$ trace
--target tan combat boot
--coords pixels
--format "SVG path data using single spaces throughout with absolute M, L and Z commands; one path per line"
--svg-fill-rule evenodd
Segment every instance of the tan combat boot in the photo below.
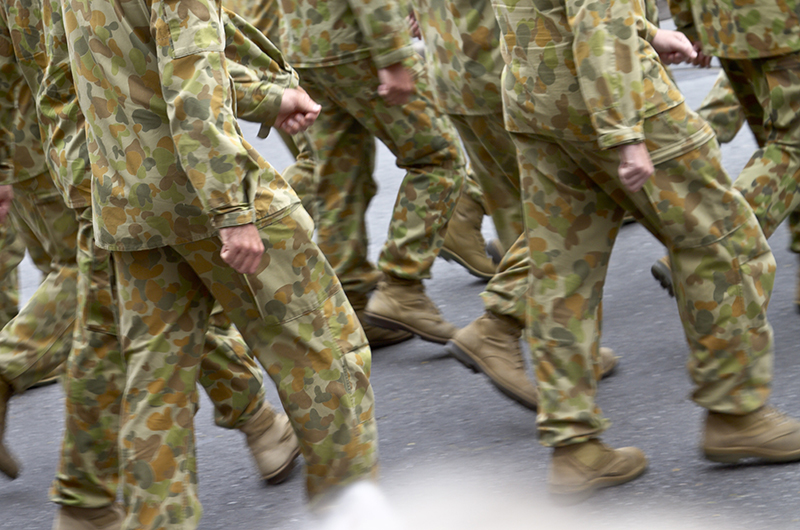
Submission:
M 276 414 L 272 409 L 265 405 L 251 418 L 239 428 L 246 436 L 246 441 L 259 470 L 263 480 L 272 485 L 278 484 L 287 479 L 294 466 L 294 462 L 300 451 L 295 434 L 288 419 L 285 414 Z
M 486 250 L 487 254 L 491 257 L 492 261 L 495 265 L 499 265 L 501 261 L 505 254 L 502 244 L 498 239 L 491 239 L 486 246 Z
M 465 194 L 462 194 L 456 203 L 455 210 L 448 224 L 443 246 L 439 255 L 447 261 L 455 261 L 467 269 L 470 274 L 479 278 L 487 280 L 491 279 L 496 271 L 496 266 L 485 250 L 486 244 L 481 232 L 482 221 L 485 214 L 483 207 Z
M 445 347 L 446 351 L 475 372 L 483 372 L 502 393 L 526 407 L 536 411 L 538 400 L 538 391 L 527 375 L 520 343 L 523 327 L 514 319 L 487 311 L 480 317 L 464 328 L 458 331 Z
M 52 530 L 117 530 L 121 528 L 126 515 L 124 509 L 119 504 L 115 503 L 109 506 L 98 508 L 87 508 L 68 506 L 61 506 L 57 513 Z
M 654 278 L 659 281 L 661 287 L 667 291 L 670 297 L 674 297 L 674 290 L 672 281 L 670 260 L 668 256 L 664 256 L 654 263 L 651 268 L 651 272 Z
M 436 306 L 426 294 L 422 282 L 418 280 L 408 280 L 386 275 L 372 295 L 364 311 L 364 319 L 368 324 L 389 329 L 408 331 L 428 341 L 443 344 L 453 337 L 456 331 L 455 327 L 444 319 Z
M 13 394 L 13 388 L 0 377 L 0 471 L 11 479 L 15 479 L 19 474 L 19 465 L 10 453 L 6 448 L 3 441 L 8 403 L 9 400 Z
M 408 331 L 383 328 L 371 325 L 367 323 L 364 315 L 364 311 L 367 303 L 367 295 L 348 293 L 348 297 L 363 328 L 371 349 L 373 350 L 403 342 L 412 338 L 414 335 Z
M 757 458 L 769 462 L 787 462 L 800 460 L 800 422 L 769 406 L 764 406 L 756 411 L 743 415 L 735 415 L 719 413 L 709 411 L 706 418 L 704 439 L 702 448 L 706 458 L 715 462 L 734 463 L 746 458 Z
M 601 377 L 605 377 L 612 374 L 618 363 L 619 357 L 615 355 L 614 351 L 610 348 L 604 347 L 600 347 L 599 349 L 601 369 Z
M 644 472 L 647 466 L 647 459 L 640 449 L 632 447 L 613 449 L 597 439 L 591 439 L 586 442 L 554 448 L 548 481 L 548 485 L 551 495 L 566 503 L 579 502 L 588 498 L 598 489 L 620 485 L 636 478 Z

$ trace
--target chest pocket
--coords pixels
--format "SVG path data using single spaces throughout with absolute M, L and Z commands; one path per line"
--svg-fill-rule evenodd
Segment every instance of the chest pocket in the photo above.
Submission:
M 159 47 L 170 47 L 172 58 L 179 58 L 198 53 L 207 52 L 222 52 L 224 48 L 224 36 L 220 20 L 220 16 L 217 6 L 213 4 L 209 4 L 207 0 L 174 0 L 161 3 L 159 11 L 160 19 L 156 23 L 156 37 Z

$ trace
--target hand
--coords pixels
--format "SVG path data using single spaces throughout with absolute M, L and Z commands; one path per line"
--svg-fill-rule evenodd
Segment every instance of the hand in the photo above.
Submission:
M 669 65 L 692 61 L 696 58 L 698 53 L 686 36 L 682 33 L 675 31 L 659 29 L 656 33 L 651 44 L 654 49 L 658 54 L 663 64 Z
M 624 187 L 631 192 L 638 192 L 649 178 L 654 174 L 654 168 L 649 153 L 644 143 L 624 145 L 617 147 L 620 160 L 618 170 L 618 176 Z
M 712 56 L 705 55 L 702 51 L 702 44 L 699 42 L 694 42 L 693 47 L 697 53 L 697 57 L 693 60 L 691 62 L 692 65 L 697 67 L 704 68 L 708 68 L 711 66 Z
M 396 63 L 385 68 L 377 70 L 380 83 L 378 90 L 378 94 L 385 100 L 388 105 L 401 105 L 406 103 L 414 90 L 414 80 L 410 72 L 400 63 Z
M 321 110 L 321 106 L 314 101 L 301 87 L 294 89 L 286 89 L 281 100 L 280 109 L 274 125 L 274 127 L 279 128 L 289 134 L 295 134 L 305 130 L 315 121 Z
M 254 224 L 239 225 L 220 229 L 220 236 L 223 246 L 220 254 L 223 260 L 235 270 L 242 274 L 254 274 L 257 270 L 264 252 L 264 247 L 257 229 Z
M 417 19 L 413 11 L 406 17 L 406 21 L 409 27 L 410 33 L 412 37 L 421 39 L 422 38 Z
M 6 185 L 4 186 L 0 186 L 0 223 L 4 223 L 6 219 L 11 206 L 12 201 L 14 197 L 13 187 L 10 185 Z

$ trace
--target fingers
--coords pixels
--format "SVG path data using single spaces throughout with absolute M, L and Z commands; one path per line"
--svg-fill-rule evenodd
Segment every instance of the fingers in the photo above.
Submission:
M 263 244 L 260 250 L 253 248 L 247 248 L 223 246 L 220 254 L 223 260 L 236 271 L 242 274 L 253 274 L 257 272 L 263 253 Z

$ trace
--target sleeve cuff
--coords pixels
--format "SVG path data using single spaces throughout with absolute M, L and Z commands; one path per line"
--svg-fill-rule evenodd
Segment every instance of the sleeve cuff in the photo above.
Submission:
M 255 209 L 249 206 L 248 208 L 240 209 L 224 213 L 214 215 L 212 219 L 212 224 L 214 228 L 219 229 L 255 223 Z
M 643 142 L 645 138 L 641 127 L 636 127 L 634 128 L 622 128 L 609 133 L 601 134 L 598 139 L 599 148 L 604 150 L 620 146 L 620 145 Z
M 402 62 L 406 58 L 416 53 L 411 45 L 409 44 L 400 48 L 391 50 L 391 51 L 379 54 L 373 54 L 372 58 L 376 68 L 380 69 L 385 68 L 391 65 Z

